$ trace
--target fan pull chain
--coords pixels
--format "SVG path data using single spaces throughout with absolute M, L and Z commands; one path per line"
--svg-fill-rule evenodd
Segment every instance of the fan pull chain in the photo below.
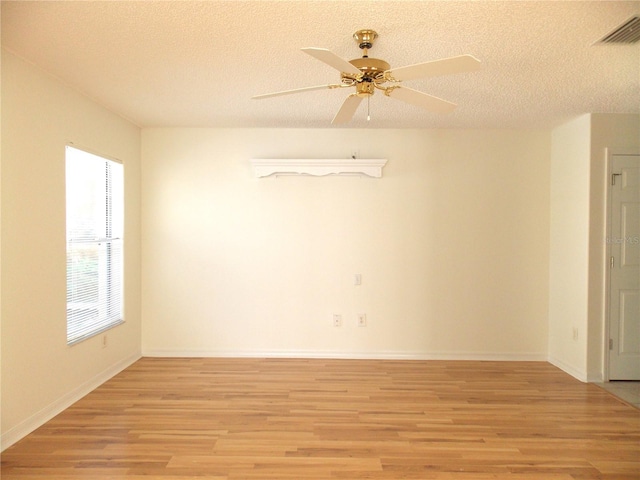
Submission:
M 370 96 L 367 96 L 367 121 L 370 121 Z

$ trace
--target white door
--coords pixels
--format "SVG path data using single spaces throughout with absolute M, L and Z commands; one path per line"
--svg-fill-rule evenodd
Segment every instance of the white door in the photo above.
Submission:
M 612 167 L 610 181 L 610 227 L 608 239 L 610 258 L 609 336 L 609 380 L 640 380 L 640 188 L 640 155 L 632 155 L 612 154 L 610 163 Z

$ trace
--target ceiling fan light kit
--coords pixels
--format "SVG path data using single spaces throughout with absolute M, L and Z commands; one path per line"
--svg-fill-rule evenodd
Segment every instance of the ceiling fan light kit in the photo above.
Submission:
M 456 104 L 402 85 L 403 81 L 472 71 L 480 69 L 480 61 L 469 54 L 391 69 L 390 64 L 384 60 L 368 57 L 368 50 L 372 48 L 378 34 L 369 28 L 356 31 L 353 36 L 358 46 L 363 52 L 363 57 L 347 61 L 327 49 L 310 47 L 301 49 L 306 53 L 339 71 L 340 71 L 340 83 L 307 87 L 253 96 L 253 100 L 323 89 L 355 88 L 355 92 L 347 96 L 340 109 L 332 121 L 334 125 L 348 123 L 353 117 L 359 105 L 364 98 L 369 99 L 378 88 L 387 96 L 425 109 L 432 112 L 443 114 L 450 113 L 456 108 Z

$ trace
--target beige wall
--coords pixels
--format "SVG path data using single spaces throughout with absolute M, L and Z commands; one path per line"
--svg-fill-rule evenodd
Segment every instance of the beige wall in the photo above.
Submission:
M 547 358 L 549 184 L 549 132 L 470 130 L 337 130 L 145 129 L 142 136 L 143 154 L 143 353 L 150 355 L 313 355 L 444 358 Z M 362 158 L 388 158 L 383 179 L 303 176 L 253 179 L 249 158 L 345 158 L 356 149 Z M 356 327 L 356 313 L 367 313 L 368 327 Z M 344 326 L 332 327 L 332 313 L 343 314 Z M 353 275 L 362 274 L 362 286 L 353 286 Z
M 1 335 L 2 397 L 2 448 L 6 447 L 119 369 L 138 358 L 140 350 L 140 191 L 140 133 L 139 129 L 5 51 L 2 56 L 2 227 L 1 231 L 2 287 Z M 102 349 L 101 338 L 93 338 L 69 348 L 66 343 L 65 179 L 65 146 L 67 142 L 119 159 L 125 164 L 126 232 L 125 324 L 108 331 L 108 346 Z
M 549 308 L 549 358 L 551 362 L 581 379 L 586 379 L 586 360 L 588 273 L 589 218 L 590 130 L 590 116 L 584 116 L 555 129 L 552 134 L 552 142 L 550 178 L 550 207 Z M 574 340 L 574 330 L 578 331 Z
M 555 129 L 552 133 L 551 176 L 550 274 L 549 287 L 549 357 L 550 361 L 583 381 L 601 381 L 606 378 L 605 346 L 606 338 L 606 209 L 607 181 L 606 148 L 636 152 L 640 146 L 640 116 L 632 114 L 587 114 Z M 578 328 L 578 339 L 573 338 L 573 328 Z

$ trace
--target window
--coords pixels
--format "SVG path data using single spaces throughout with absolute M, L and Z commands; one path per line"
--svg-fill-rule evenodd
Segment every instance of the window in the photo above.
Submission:
M 75 148 L 66 146 L 66 242 L 67 262 L 67 344 L 76 343 L 123 322 L 123 220 L 124 215 L 123 168 L 121 164 Z

